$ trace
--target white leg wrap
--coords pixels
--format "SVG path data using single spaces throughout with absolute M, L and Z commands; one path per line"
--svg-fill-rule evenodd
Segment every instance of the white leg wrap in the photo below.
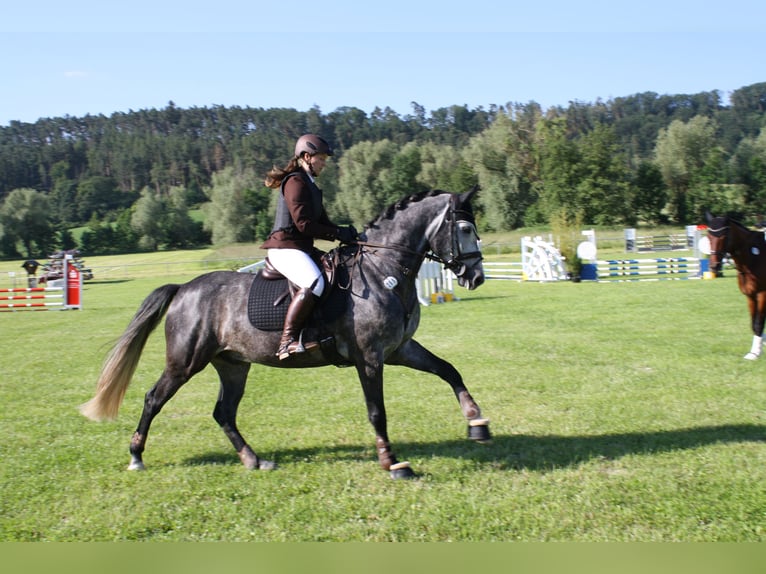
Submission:
M 754 335 L 751 349 L 749 353 L 745 355 L 745 359 L 751 360 L 755 360 L 760 356 L 762 348 L 762 337 L 760 336 Z
M 131 461 L 128 467 L 128 470 L 136 470 L 141 471 L 145 470 L 145 467 L 142 461 L 133 457 L 131 457 Z

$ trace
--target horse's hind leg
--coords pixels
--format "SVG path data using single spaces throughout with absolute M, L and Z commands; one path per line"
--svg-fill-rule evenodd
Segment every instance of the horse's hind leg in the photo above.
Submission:
M 221 385 L 213 416 L 233 445 L 240 459 L 247 469 L 271 470 L 277 466 L 272 462 L 259 458 L 243 438 L 236 425 L 236 418 L 238 407 L 244 392 L 250 365 L 249 363 L 227 359 L 219 356 L 211 362 L 219 375 Z
M 459 372 L 448 362 L 435 355 L 426 349 L 415 340 L 409 340 L 396 351 L 386 362 L 392 365 L 406 366 L 417 370 L 434 374 L 438 376 L 450 385 L 459 403 L 462 413 L 468 421 L 468 438 L 481 442 L 489 441 L 491 437 L 488 419 L 482 418 L 481 410 L 467 389 Z
M 148 436 L 150 425 L 167 401 L 171 399 L 182 385 L 188 381 L 189 377 L 181 374 L 171 374 L 171 370 L 167 366 L 158 381 L 145 395 L 143 411 L 136 430 L 132 438 L 130 446 L 131 461 L 128 467 L 129 470 L 144 470 L 145 468 L 142 458 Z

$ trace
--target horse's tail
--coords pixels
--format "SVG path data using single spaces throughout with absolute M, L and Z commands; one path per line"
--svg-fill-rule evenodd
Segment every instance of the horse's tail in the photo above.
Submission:
M 115 419 L 129 384 L 138 364 L 140 356 L 149 336 L 161 321 L 170 303 L 181 286 L 177 284 L 168 284 L 154 290 L 143 302 L 123 334 L 106 357 L 97 385 L 96 393 L 91 400 L 80 406 L 80 413 L 93 420 L 111 420 Z

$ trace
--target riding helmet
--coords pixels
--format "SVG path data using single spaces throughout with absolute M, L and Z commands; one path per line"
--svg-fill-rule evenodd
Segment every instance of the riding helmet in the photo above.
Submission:
M 299 157 L 304 153 L 308 153 L 312 156 L 316 154 L 324 154 L 328 156 L 333 156 L 333 151 L 329 143 L 323 138 L 314 134 L 305 134 L 298 139 L 295 146 L 295 156 Z

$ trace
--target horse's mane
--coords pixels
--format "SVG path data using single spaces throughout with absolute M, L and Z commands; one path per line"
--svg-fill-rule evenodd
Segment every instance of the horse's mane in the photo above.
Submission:
M 752 229 L 747 226 L 741 222 L 730 217 L 725 218 L 729 224 L 737 227 L 741 230 L 750 233 L 760 234 L 760 232 Z
M 751 232 L 749 231 L 753 231 L 744 224 L 728 215 L 724 215 L 720 216 L 716 216 L 711 219 L 708 227 L 713 230 L 722 229 L 728 226 L 736 226 L 741 230 Z
M 405 197 L 392 204 L 377 217 L 369 222 L 365 227 L 368 228 L 374 227 L 379 221 L 392 218 L 396 212 L 404 209 L 412 203 L 418 202 L 428 197 L 432 197 L 449 193 L 448 191 L 438 190 L 430 190 L 422 192 Z
M 748 240 L 757 244 L 762 245 L 766 244 L 765 240 L 764 231 L 753 230 L 741 222 L 729 216 L 721 216 L 719 217 L 713 218 L 713 223 L 717 224 L 718 227 L 722 227 L 728 224 L 729 226 L 738 228 L 742 232 L 744 233 Z

